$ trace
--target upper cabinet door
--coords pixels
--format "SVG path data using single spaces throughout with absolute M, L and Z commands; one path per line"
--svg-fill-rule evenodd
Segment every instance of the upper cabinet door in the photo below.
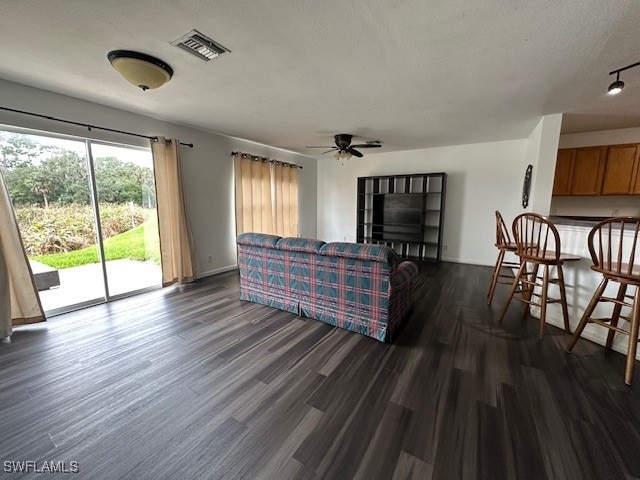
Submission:
M 636 165 L 635 180 L 635 186 L 632 192 L 634 194 L 636 194 L 640 195 L 640 160 L 639 158 Z
M 632 194 L 634 189 L 634 176 L 636 172 L 638 160 L 638 145 L 617 145 L 609 147 L 607 158 L 602 194 L 609 195 Z
M 570 195 L 576 150 L 577 149 L 562 149 L 558 151 L 553 188 L 553 195 Z
M 605 158 L 607 147 L 604 146 L 600 147 L 578 148 L 576 152 L 571 190 L 571 195 L 599 195 L 601 192 L 604 174 Z

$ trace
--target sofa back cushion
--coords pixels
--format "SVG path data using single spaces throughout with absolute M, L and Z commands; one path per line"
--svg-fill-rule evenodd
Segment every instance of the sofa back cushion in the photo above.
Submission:
M 258 233 L 243 233 L 239 235 L 236 240 L 237 244 L 241 245 L 276 248 L 276 245 L 281 238 L 280 236 Z
M 284 238 L 281 238 L 277 244 L 277 248 L 281 250 L 311 253 L 318 254 L 322 246 L 326 243 L 319 240 L 303 238 L 289 237 Z
M 320 250 L 321 255 L 332 256 L 386 263 L 390 266 L 390 270 L 394 272 L 397 265 L 397 257 L 395 251 L 389 247 L 373 244 L 364 244 L 341 242 L 333 242 L 324 245 Z

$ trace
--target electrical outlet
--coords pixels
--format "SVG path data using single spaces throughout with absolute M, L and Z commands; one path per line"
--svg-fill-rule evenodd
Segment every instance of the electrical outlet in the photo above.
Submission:
M 619 209 L 615 208 L 612 212 L 612 216 L 614 216 L 614 217 L 619 215 Z
M 448 245 L 446 244 L 443 245 L 443 250 L 446 251 L 448 250 Z
M 208 262 L 211 263 L 212 263 L 213 259 L 212 255 L 208 255 Z

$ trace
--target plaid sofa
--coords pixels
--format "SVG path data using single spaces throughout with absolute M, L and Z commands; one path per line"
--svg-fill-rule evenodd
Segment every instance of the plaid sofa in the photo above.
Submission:
M 259 303 L 315 319 L 384 341 L 390 341 L 395 329 L 411 307 L 412 301 L 412 280 L 419 269 L 414 263 L 406 261 L 399 264 L 395 253 L 391 248 L 372 244 L 338 243 L 325 243 L 318 240 L 298 238 L 283 238 L 278 236 L 253 233 L 242 233 L 237 239 L 241 289 L 240 299 Z

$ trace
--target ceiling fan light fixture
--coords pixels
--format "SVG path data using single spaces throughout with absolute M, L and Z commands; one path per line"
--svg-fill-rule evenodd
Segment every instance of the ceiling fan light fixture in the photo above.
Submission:
M 168 82 L 173 77 L 173 69 L 167 64 L 161 60 L 146 54 L 127 50 L 115 50 L 108 53 L 107 57 L 114 69 L 130 83 L 140 88 L 144 91 L 157 88 Z
M 328 148 L 330 149 L 322 153 L 323 155 L 332 152 L 334 157 L 336 160 L 345 159 L 349 159 L 354 156 L 360 158 L 364 155 L 357 149 L 366 148 L 366 149 L 373 148 L 380 148 L 382 143 L 382 142 L 378 140 L 368 141 L 363 144 L 352 144 L 353 135 L 349 134 L 338 134 L 334 136 L 335 146 L 308 146 L 305 148 Z

